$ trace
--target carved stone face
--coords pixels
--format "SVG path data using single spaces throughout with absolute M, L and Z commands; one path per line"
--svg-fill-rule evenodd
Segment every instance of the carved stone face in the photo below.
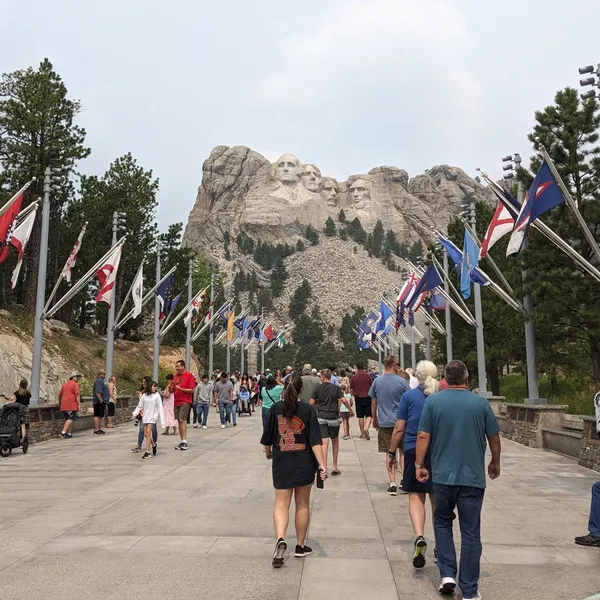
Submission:
M 350 197 L 353 207 L 360 210 L 365 208 L 370 197 L 370 190 L 369 185 L 366 181 L 358 179 L 351 186 L 349 192 Z
M 299 183 L 302 173 L 302 167 L 298 158 L 290 154 L 284 154 L 273 164 L 272 171 L 274 178 L 278 180 L 285 185 L 291 185 Z
M 314 165 L 308 164 L 303 166 L 302 181 L 305 188 L 312 192 L 318 192 L 320 187 L 321 179 L 321 171 Z
M 339 192 L 339 188 L 337 183 L 335 179 L 329 178 L 323 178 L 322 183 L 321 195 L 326 202 L 328 206 L 333 207 L 337 207 L 336 197 Z

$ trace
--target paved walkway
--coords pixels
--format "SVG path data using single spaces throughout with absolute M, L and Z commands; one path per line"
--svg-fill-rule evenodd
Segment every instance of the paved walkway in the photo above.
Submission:
M 315 554 L 301 561 L 290 556 L 284 568 L 276 572 L 270 565 L 273 543 L 271 470 L 259 447 L 260 418 L 243 417 L 236 429 L 218 429 L 218 416 L 210 412 L 210 430 L 191 430 L 189 452 L 174 451 L 175 438 L 162 436 L 160 454 L 147 462 L 129 452 L 137 433 L 132 425 L 123 425 L 99 438 L 86 431 L 71 440 L 56 440 L 32 447 L 27 457 L 18 452 L 0 462 L 0 598 L 107 600 L 211 598 L 277 600 L 311 599 L 434 599 L 438 573 L 432 560 L 418 573 L 410 565 L 412 534 L 407 514 L 407 497 L 387 497 L 382 456 L 376 453 L 376 441 L 341 440 L 341 477 L 327 479 L 325 490 L 315 491 L 310 539 Z M 600 590 L 600 549 L 575 547 L 572 537 L 586 533 L 590 486 L 599 475 L 581 468 L 568 458 L 504 441 L 502 477 L 489 485 L 484 511 L 481 591 L 485 600 L 519 599 L 562 600 L 585 598 Z M 293 542 L 293 527 L 287 539 Z

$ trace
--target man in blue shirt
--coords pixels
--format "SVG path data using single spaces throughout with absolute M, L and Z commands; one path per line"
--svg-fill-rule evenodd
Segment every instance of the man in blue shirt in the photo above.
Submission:
M 389 480 L 387 493 L 393 496 L 397 496 L 396 475 L 396 463 L 390 464 L 387 460 L 387 454 L 391 444 L 392 435 L 396 421 L 396 415 L 400 398 L 409 388 L 408 382 L 397 374 L 398 366 L 398 360 L 396 356 L 390 355 L 383 361 L 384 373 L 373 381 L 368 394 L 371 399 L 371 410 L 374 427 L 378 429 L 378 452 L 385 453 L 386 461 L 386 468 Z
M 94 434 L 104 434 L 101 425 L 105 415 L 105 410 L 110 396 L 109 389 L 105 381 L 106 373 L 104 370 L 100 370 L 93 386 L 93 401 L 92 399 L 94 415 Z
M 459 585 L 464 600 L 476 600 L 481 598 L 478 589 L 482 548 L 480 535 L 481 511 L 486 484 L 485 473 L 486 437 L 491 451 L 491 460 L 487 469 L 490 479 L 496 479 L 500 474 L 500 460 L 501 446 L 498 423 L 486 399 L 467 390 L 468 378 L 467 366 L 462 362 L 455 359 L 446 366 L 445 373 L 448 388 L 429 397 L 425 403 L 419 426 L 416 450 L 416 478 L 423 484 L 432 476 L 436 506 L 434 517 L 434 528 L 438 554 L 438 566 L 442 580 L 438 591 L 443 594 L 454 594 L 456 585 L 457 563 L 452 530 L 455 508 L 458 509 L 462 545 L 460 562 Z M 423 463 L 430 445 L 432 471 L 431 475 Z

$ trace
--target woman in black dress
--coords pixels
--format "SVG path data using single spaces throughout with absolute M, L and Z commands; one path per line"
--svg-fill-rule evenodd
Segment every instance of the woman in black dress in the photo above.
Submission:
M 272 565 L 279 569 L 283 564 L 286 547 L 285 536 L 289 521 L 289 512 L 292 496 L 295 500 L 295 522 L 297 541 L 294 557 L 302 558 L 312 553 L 311 548 L 305 545 L 310 516 L 310 509 L 309 505 L 311 489 L 316 473 L 323 481 L 326 477 L 326 472 L 323 466 L 322 441 L 316 411 L 311 405 L 299 401 L 299 394 L 302 388 L 302 379 L 296 374 L 283 393 L 283 401 L 275 403 L 271 409 L 260 441 L 265 448 L 266 457 L 273 460 L 272 470 L 275 493 L 274 520 L 276 540 L 277 539 Z

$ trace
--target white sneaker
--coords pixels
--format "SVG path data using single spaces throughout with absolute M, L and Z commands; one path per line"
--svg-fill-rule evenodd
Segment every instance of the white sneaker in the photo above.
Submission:
M 221 424 L 221 429 L 223 429 L 227 426 L 223 424 L 222 426 Z
M 198 424 L 196 423 L 194 423 L 193 428 L 198 428 Z
M 482 598 L 482 597 L 479 591 L 478 591 L 476 596 L 472 598 L 468 599 L 468 598 L 463 597 L 463 600 L 481 600 Z
M 446 577 L 442 579 L 439 587 L 438 592 L 443 595 L 453 595 L 455 591 L 456 587 L 456 581 L 452 578 Z
M 208 428 L 206 427 L 208 426 L 204 425 L 203 424 L 202 429 L 206 430 Z
M 230 424 L 228 423 L 226 423 L 226 427 L 229 428 Z

